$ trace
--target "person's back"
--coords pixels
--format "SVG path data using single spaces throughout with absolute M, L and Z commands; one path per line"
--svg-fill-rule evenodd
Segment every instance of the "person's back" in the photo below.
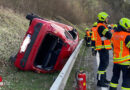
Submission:
M 93 27 L 91 29 L 92 33 L 91 37 L 91 41 L 96 41 L 96 34 L 97 26 L 97 22 L 94 22 Z
M 121 32 L 114 32 L 113 34 L 112 41 L 114 48 L 113 47 L 114 56 L 113 54 L 114 63 L 121 63 L 127 61 L 129 58 L 129 48 L 127 48 L 125 44 L 125 40 L 128 35 L 130 35 L 130 33 L 123 31 L 119 31 Z
M 118 83 L 118 79 L 119 81 L 121 70 L 122 72 L 123 79 L 122 86 L 122 90 L 130 90 L 130 70 L 129 65 L 130 67 L 130 20 L 126 18 L 122 18 L 119 22 L 119 24 L 117 28 L 113 34 L 111 39 L 113 46 L 113 64 L 114 62 L 113 70 L 113 74 L 110 85 L 110 90 L 117 90 Z

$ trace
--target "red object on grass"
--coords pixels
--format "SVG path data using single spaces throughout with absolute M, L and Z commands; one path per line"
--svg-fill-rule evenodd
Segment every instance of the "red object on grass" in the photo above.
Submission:
M 2 82 L 2 77 L 0 75 L 0 82 Z
M 87 90 L 86 79 L 86 73 L 82 72 L 79 72 L 77 76 L 77 86 L 76 90 Z
M 17 54 L 14 63 L 16 67 L 22 70 L 31 70 L 39 72 L 46 73 L 57 71 L 62 69 L 67 60 L 78 44 L 79 39 L 78 32 L 72 27 L 58 22 L 46 20 L 40 18 L 33 15 L 28 15 L 27 18 L 28 19 L 30 20 L 30 25 L 28 31 L 27 31 L 21 46 L 20 49 Z

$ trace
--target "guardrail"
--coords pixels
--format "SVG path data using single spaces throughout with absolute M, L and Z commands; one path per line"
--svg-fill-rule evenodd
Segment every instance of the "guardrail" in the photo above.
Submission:
M 64 67 L 60 73 L 59 74 L 57 78 L 53 84 L 52 85 L 50 89 L 51 90 L 64 90 L 64 88 L 68 79 L 70 73 L 74 64 L 78 54 L 82 45 L 83 41 L 83 39 L 81 40 L 80 41 L 74 52 L 72 54 L 66 63 Z

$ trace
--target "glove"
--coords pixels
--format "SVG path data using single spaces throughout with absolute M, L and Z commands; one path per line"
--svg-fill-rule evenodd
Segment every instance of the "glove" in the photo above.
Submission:
M 93 48 L 92 49 L 92 55 L 95 56 L 96 56 L 97 51 Z
M 130 64 L 128 67 L 128 70 L 130 70 Z

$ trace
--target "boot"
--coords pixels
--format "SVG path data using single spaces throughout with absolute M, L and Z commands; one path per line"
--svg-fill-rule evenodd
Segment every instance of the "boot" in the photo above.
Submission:
M 109 82 L 106 78 L 104 81 L 106 84 L 110 84 L 110 80 Z
M 106 71 L 104 74 L 103 80 L 104 78 L 104 82 L 107 84 L 110 84 L 110 80 L 109 82 L 106 78 Z
M 106 75 L 104 74 L 97 74 L 97 78 L 98 82 L 97 81 L 97 86 L 102 87 L 108 87 L 110 82 L 111 81 L 106 80 Z
M 97 86 L 102 87 L 108 87 L 110 85 L 108 85 L 104 82 L 100 80 L 99 81 L 98 79 Z
M 110 86 L 109 90 L 117 90 L 117 88 L 111 87 Z

